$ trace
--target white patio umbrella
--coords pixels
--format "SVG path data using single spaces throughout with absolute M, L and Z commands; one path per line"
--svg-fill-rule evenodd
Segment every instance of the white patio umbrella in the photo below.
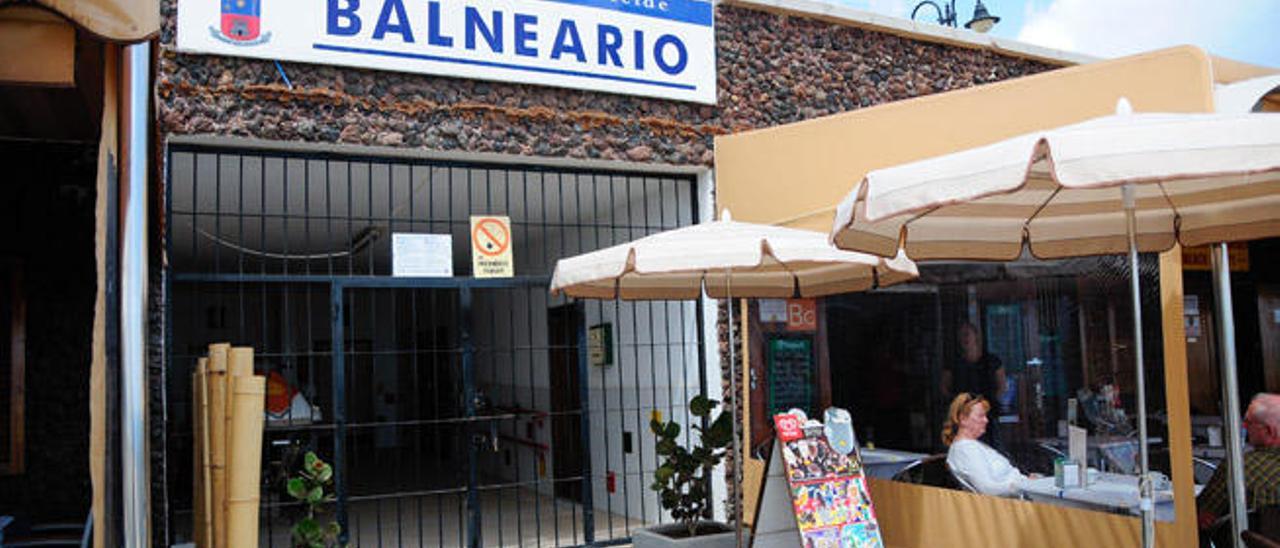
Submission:
M 823 233 L 782 227 L 732 221 L 727 210 L 720 220 L 666 231 L 626 243 L 559 260 L 553 273 L 551 293 L 583 298 L 641 300 L 696 299 L 705 291 L 709 297 L 727 299 L 729 318 L 733 319 L 733 298 L 769 298 L 814 297 L 865 290 L 909 280 L 919 275 L 913 262 L 901 256 L 891 259 L 835 249 Z M 737 374 L 731 374 L 735 494 L 741 491 L 742 454 L 739 445 L 739 425 Z M 740 499 L 734 501 L 734 522 L 738 546 L 742 546 Z M 729 346 L 730 371 L 736 359 L 731 327 Z
M 1245 526 L 1234 347 L 1226 242 L 1280 236 L 1280 114 L 1134 114 L 1122 98 L 1117 114 L 1051 130 L 1022 135 L 990 145 L 871 172 L 838 206 L 832 237 L 837 247 L 893 256 L 901 247 L 911 259 L 961 259 L 1014 260 L 1026 245 L 1036 257 L 1049 258 L 1126 253 L 1130 256 L 1137 375 L 1144 546 L 1151 546 L 1154 536 L 1148 465 L 1141 313 L 1137 277 L 1138 252 L 1166 251 L 1179 241 L 1186 247 L 1214 243 L 1215 292 L 1220 318 L 1221 351 L 1228 427 L 1233 517 L 1238 530 Z

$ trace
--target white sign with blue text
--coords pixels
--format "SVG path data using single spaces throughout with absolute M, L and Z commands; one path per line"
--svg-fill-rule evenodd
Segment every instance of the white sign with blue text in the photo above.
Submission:
M 711 0 L 179 0 L 177 33 L 178 51 L 368 68 L 466 78 L 534 84 L 716 104 L 715 38 Z

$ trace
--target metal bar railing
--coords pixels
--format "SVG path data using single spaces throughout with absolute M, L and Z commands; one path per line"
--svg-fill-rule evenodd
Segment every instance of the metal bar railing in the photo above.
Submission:
M 256 346 L 264 373 L 276 373 L 323 415 L 301 416 L 291 407 L 267 427 L 268 453 L 264 458 L 266 482 L 278 481 L 285 447 L 317 448 L 337 471 L 335 514 L 347 541 L 360 545 L 610 545 L 627 541 L 636 524 L 668 520 L 646 485 L 656 460 L 647 440 L 647 413 L 660 408 L 674 418 L 695 391 L 706 391 L 703 353 L 701 304 L 592 302 L 575 304 L 576 313 L 555 320 L 567 339 L 547 341 L 548 309 L 566 301 L 545 294 L 555 259 L 694 222 L 698 186 L 690 177 L 541 167 L 174 145 L 168 148 L 170 168 L 166 283 L 171 287 L 173 313 L 166 322 L 171 415 L 189 413 L 182 373 L 213 334 Z M 398 231 L 466 234 L 471 213 L 508 213 L 516 233 L 518 277 L 500 280 L 471 278 L 465 252 L 456 254 L 454 278 L 391 278 L 389 235 Z M 270 483 L 264 486 L 262 516 L 267 546 L 284 545 L 296 508 Z M 565 355 L 577 379 L 572 407 L 549 409 L 548 361 L 553 353 Z M 608 369 L 590 367 L 585 332 L 593 322 L 614 324 L 616 363 Z M 566 451 L 552 436 L 551 425 L 567 426 L 584 459 L 580 472 L 555 471 L 556 453 Z M 191 439 L 179 418 L 169 423 L 172 461 L 182 463 Z M 170 470 L 171 520 L 190 518 L 180 494 L 184 472 Z M 474 447 L 472 432 L 497 437 L 500 451 Z M 496 405 L 483 413 L 474 405 L 477 388 L 491 395 Z M 576 500 L 555 496 L 570 484 L 580 493 Z M 455 450 L 466 450 L 465 462 L 446 459 Z M 632 435 L 630 452 L 623 452 L 622 431 Z M 612 473 L 618 480 L 612 493 L 602 487 Z

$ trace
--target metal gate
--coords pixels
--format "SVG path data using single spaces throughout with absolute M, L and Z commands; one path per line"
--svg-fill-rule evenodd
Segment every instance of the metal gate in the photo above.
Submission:
M 697 184 L 688 177 L 366 157 L 221 149 L 183 145 L 169 147 L 166 177 L 168 195 L 167 438 L 170 463 L 191 463 L 189 371 L 206 344 L 222 340 L 255 347 L 259 372 L 272 378 L 285 406 L 267 418 L 261 522 L 263 546 L 289 545 L 289 530 L 300 509 L 283 495 L 283 481 L 307 449 L 334 463 L 336 499 L 331 510 L 353 546 L 571 546 L 626 543 L 633 528 L 669 520 L 647 487 L 656 464 L 647 424 L 653 414 L 690 418 L 683 404 L 706 388 L 701 302 L 573 302 L 548 296 L 549 275 L 556 259 L 696 222 Z M 470 277 L 469 215 L 502 214 L 511 216 L 517 278 L 485 280 Z M 452 278 L 390 277 L 391 234 L 402 232 L 450 234 L 454 243 Z M 174 543 L 190 538 L 190 466 L 169 466 L 170 520 Z M 586 330 L 607 325 L 614 341 L 605 364 L 589 365 Z

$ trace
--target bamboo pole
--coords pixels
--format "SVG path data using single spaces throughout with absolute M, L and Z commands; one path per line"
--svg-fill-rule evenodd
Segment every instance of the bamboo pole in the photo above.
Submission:
M 232 498 L 231 485 L 235 480 L 234 476 L 235 472 L 232 468 L 232 461 L 235 455 L 232 443 L 234 436 L 233 426 L 235 425 L 237 407 L 235 403 L 235 393 L 236 379 L 252 376 L 253 370 L 253 349 L 246 347 L 233 347 L 228 350 L 226 382 L 227 388 L 227 401 L 226 412 L 224 416 L 224 433 L 226 441 L 226 479 L 222 511 L 227 517 L 223 524 L 226 529 L 225 537 L 229 543 L 225 546 L 241 546 L 232 540 L 237 534 L 237 524 L 231 523 L 230 510 Z
M 234 423 L 235 408 L 233 391 L 235 378 L 253 376 L 253 349 L 245 347 L 233 347 L 228 351 L 227 372 L 227 405 L 225 417 L 225 432 L 229 444 L 231 437 L 231 427 Z
M 209 376 L 208 380 L 210 405 L 209 422 L 209 448 L 211 463 L 211 496 L 213 544 L 215 548 L 227 548 L 227 524 L 226 520 L 227 476 L 226 462 L 227 452 L 226 419 L 229 387 L 228 383 L 227 366 L 230 345 L 225 343 L 209 345 Z
M 199 359 L 200 385 L 200 421 L 201 475 L 200 479 L 203 522 L 202 539 L 204 548 L 213 548 L 213 532 L 212 528 L 213 516 L 212 490 L 211 486 L 212 462 L 210 452 L 210 405 L 209 374 L 208 357 Z
M 207 508 L 204 503 L 206 463 L 205 443 L 203 433 L 205 428 L 204 423 L 205 416 L 203 378 L 207 364 L 207 358 L 199 358 L 191 377 L 192 402 L 193 464 L 193 538 L 198 548 L 204 548 L 204 534 L 207 529 L 207 517 L 205 512 Z
M 234 423 L 230 425 L 227 514 L 229 546 L 258 546 L 258 522 L 260 498 L 260 476 L 265 396 L 265 377 L 236 375 L 231 377 L 233 390 L 233 410 Z

